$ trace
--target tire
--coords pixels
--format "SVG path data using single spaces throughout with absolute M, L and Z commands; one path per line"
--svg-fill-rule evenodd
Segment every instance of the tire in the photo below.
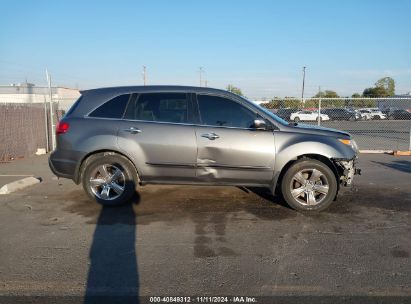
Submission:
M 85 166 L 82 171 L 82 180 L 83 188 L 90 198 L 105 206 L 118 206 L 130 202 L 135 192 L 136 188 L 137 176 L 136 171 L 132 163 L 126 158 L 117 154 L 98 154 L 85 163 Z
M 318 122 L 318 121 L 322 122 L 322 118 L 321 117 L 317 117 L 316 121 Z
M 305 158 L 295 163 L 287 170 L 282 179 L 281 184 L 281 189 L 282 195 L 289 206 L 295 210 L 309 212 L 317 212 L 328 208 L 336 196 L 338 188 L 336 176 L 330 168 L 325 164 L 317 160 Z M 303 182 L 305 183 L 309 182 L 308 184 L 304 185 Z M 298 182 L 299 179 L 302 183 Z M 312 176 L 314 178 L 310 180 Z
M 294 120 L 294 122 L 299 122 L 300 120 L 300 118 L 299 117 L 295 117 Z

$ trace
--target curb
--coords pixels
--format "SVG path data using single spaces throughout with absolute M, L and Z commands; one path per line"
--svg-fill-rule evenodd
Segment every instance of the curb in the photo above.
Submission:
M 364 154 L 388 154 L 396 156 L 411 156 L 411 149 L 410 151 L 406 150 L 405 151 L 397 150 L 359 150 L 359 153 Z
M 411 151 L 394 151 L 394 156 L 411 156 Z
M 33 185 L 40 183 L 41 181 L 40 179 L 32 177 L 27 177 L 22 179 L 6 184 L 0 188 L 0 195 L 7 194 L 9 194 L 18 190 L 20 190 Z
M 392 150 L 360 150 L 358 151 L 362 154 L 392 154 L 395 152 Z

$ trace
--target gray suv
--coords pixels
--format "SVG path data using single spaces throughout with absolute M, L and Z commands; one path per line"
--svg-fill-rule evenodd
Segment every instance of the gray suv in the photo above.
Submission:
M 49 157 L 50 168 L 57 176 L 71 179 L 77 184 L 81 183 L 89 197 L 104 205 L 116 205 L 130 201 L 137 186 L 151 183 L 172 184 L 225 185 L 268 188 L 272 193 L 281 193 L 285 200 L 292 208 L 303 211 L 319 211 L 328 207 L 336 197 L 341 187 L 352 185 L 353 175 L 360 172 L 355 167 L 358 150 L 355 142 L 347 132 L 287 122 L 265 109 L 241 97 L 223 90 L 199 87 L 171 86 L 136 86 L 106 88 L 83 91 L 81 96 L 58 124 L 57 131 L 57 148 Z

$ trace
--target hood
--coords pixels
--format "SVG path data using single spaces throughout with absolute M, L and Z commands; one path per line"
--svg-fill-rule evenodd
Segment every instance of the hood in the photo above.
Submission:
M 287 130 L 293 132 L 321 135 L 327 136 L 342 137 L 351 137 L 350 133 L 343 131 L 335 129 L 322 127 L 320 126 L 315 125 L 303 124 L 297 123 L 299 124 L 291 124 L 287 126 Z

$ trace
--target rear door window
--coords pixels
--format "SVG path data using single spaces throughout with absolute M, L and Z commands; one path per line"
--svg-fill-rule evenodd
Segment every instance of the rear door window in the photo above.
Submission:
M 190 100 L 188 94 L 184 93 L 142 93 L 136 100 L 131 102 L 126 110 L 125 119 L 160 122 L 181 123 L 189 123 L 192 121 L 190 113 Z

